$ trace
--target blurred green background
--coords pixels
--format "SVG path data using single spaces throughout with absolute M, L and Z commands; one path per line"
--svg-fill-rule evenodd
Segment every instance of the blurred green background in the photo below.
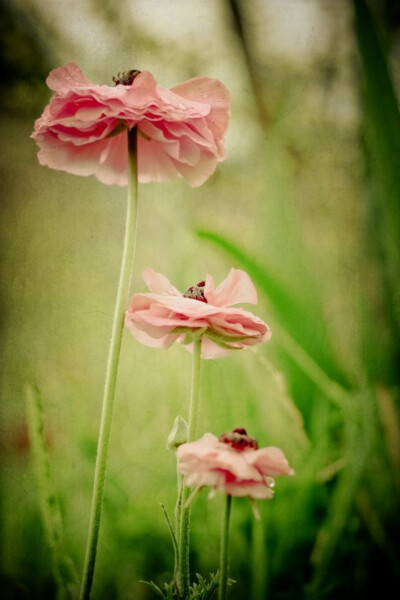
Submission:
M 1 0 L 1 159 L 1 340 L 1 598 L 55 598 L 55 585 L 41 519 L 26 427 L 25 384 L 37 384 L 42 396 L 53 481 L 63 514 L 65 551 L 81 574 L 88 523 L 104 373 L 124 232 L 125 190 L 39 166 L 30 133 L 50 96 L 44 82 L 49 70 L 74 59 L 93 82 L 110 84 L 117 71 L 133 68 L 151 71 L 161 86 L 169 87 L 198 74 L 221 79 L 232 93 L 232 118 L 227 141 L 228 158 L 201 188 L 191 189 L 182 181 L 140 186 L 139 225 L 133 291 L 146 290 L 140 274 L 148 265 L 166 275 L 182 291 L 210 273 L 219 283 L 232 266 L 249 271 L 259 291 L 259 305 L 252 310 L 270 324 L 274 336 L 268 344 L 218 360 L 203 362 L 200 430 L 216 433 L 242 426 L 263 445 L 280 445 L 296 470 L 296 477 L 277 480 L 275 499 L 259 504 L 261 522 L 255 522 L 248 500 L 236 499 L 233 505 L 231 575 L 236 582 L 229 592 L 232 600 L 365 598 L 380 593 L 383 581 L 398 588 L 400 453 L 399 390 L 400 131 L 397 93 L 400 83 L 400 12 L 395 1 L 242 0 L 108 1 L 84 0 Z M 191 356 L 181 345 L 164 352 L 142 346 L 126 331 L 123 342 L 93 598 L 147 600 L 155 596 L 138 581 L 151 578 L 159 584 L 172 577 L 173 553 L 160 502 L 172 517 L 175 498 L 175 457 L 164 447 L 176 414 L 186 416 L 190 385 Z M 192 570 L 204 574 L 217 569 L 223 497 L 207 500 L 205 490 L 193 501 Z

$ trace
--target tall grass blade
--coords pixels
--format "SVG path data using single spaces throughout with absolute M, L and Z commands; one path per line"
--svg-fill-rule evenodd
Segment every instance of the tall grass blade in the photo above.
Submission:
M 249 274 L 258 287 L 263 290 L 269 301 L 271 310 L 276 318 L 275 331 L 278 323 L 279 332 L 276 338 L 290 357 L 313 382 L 331 399 L 337 404 L 341 404 L 346 395 L 344 387 L 346 380 L 328 347 L 322 317 L 317 318 L 315 306 L 309 308 L 300 304 L 297 300 L 287 293 L 283 285 L 272 275 L 267 267 L 261 265 L 237 246 L 222 236 L 209 231 L 199 230 L 196 234 L 201 238 L 217 245 L 238 262 Z M 312 335 L 304 336 L 304 331 L 312 332 Z
M 37 387 L 27 385 L 26 390 L 27 422 L 39 503 L 45 534 L 51 557 L 53 573 L 57 587 L 57 599 L 62 600 L 72 598 L 68 584 L 78 582 L 71 560 L 63 553 L 63 526 L 59 503 L 53 487 L 48 449 L 44 431 L 43 414 L 43 407 L 40 393 Z
M 354 28 L 359 52 L 362 75 L 363 122 L 367 168 L 366 194 L 370 204 L 370 229 L 368 238 L 375 246 L 376 253 L 382 262 L 383 288 L 386 294 L 386 307 L 390 321 L 389 326 L 392 336 L 392 358 L 389 375 L 390 379 L 398 379 L 398 369 L 400 326 L 400 114 L 395 91 L 391 79 L 387 62 L 372 15 L 365 0 L 353 0 L 354 12 Z M 371 356 L 370 370 L 378 369 L 380 378 L 383 370 L 377 365 L 376 356 Z
M 365 390 L 360 396 L 354 395 L 353 401 L 347 404 L 344 417 L 346 446 L 344 455 L 345 467 L 340 473 L 339 479 L 332 496 L 326 520 L 319 531 L 313 551 L 312 557 L 315 567 L 314 575 L 309 589 L 308 598 L 312 600 L 322 598 L 322 591 L 325 585 L 329 584 L 326 578 L 332 571 L 331 565 L 339 548 L 340 544 L 347 542 L 346 529 L 349 525 L 351 513 L 357 506 L 357 495 L 372 449 L 376 434 L 375 423 L 375 400 L 370 390 Z
M 170 535 L 173 547 L 174 553 L 174 577 L 176 574 L 178 569 L 179 563 L 179 551 L 177 539 L 169 517 L 164 505 L 162 504 L 161 503 L 161 507 L 165 517 Z

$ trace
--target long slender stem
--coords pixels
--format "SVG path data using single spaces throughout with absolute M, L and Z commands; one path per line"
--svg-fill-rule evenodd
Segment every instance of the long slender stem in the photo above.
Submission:
M 264 529 L 264 524 L 262 520 L 254 518 L 252 521 L 252 533 L 251 554 L 250 558 L 251 562 L 251 600 L 263 600 L 266 598 L 267 586 L 267 578 L 268 570 L 266 546 L 266 541 Z
M 136 231 L 138 191 L 137 150 L 137 131 L 136 127 L 128 132 L 128 194 L 124 245 L 120 276 L 114 313 L 104 390 L 102 412 L 98 444 L 89 528 L 80 598 L 82 600 L 88 600 L 90 596 L 94 572 L 102 507 L 109 442 L 111 427 L 117 375 L 124 321 L 124 314 L 127 306 L 131 276 L 134 258 Z
M 190 493 L 190 489 L 183 485 L 181 494 L 182 498 L 181 511 L 180 541 L 179 564 L 179 574 L 178 581 L 182 598 L 187 598 L 189 590 L 190 582 L 189 548 L 190 534 L 190 517 L 191 507 L 186 505 Z M 200 382 L 201 348 L 201 338 L 194 342 L 192 376 L 192 383 L 189 413 L 188 434 L 188 442 L 192 441 L 196 438 L 199 402 Z
M 196 438 L 197 432 L 197 426 L 199 406 L 200 384 L 201 349 L 202 340 L 200 338 L 194 342 L 192 373 L 192 380 L 191 397 L 189 410 L 188 433 L 188 442 L 192 441 Z
M 218 600 L 227 600 L 227 588 L 229 565 L 229 530 L 232 496 L 227 495 L 222 524 L 221 537 L 220 564 L 220 581 L 218 591 Z
M 175 536 L 179 545 L 180 539 L 181 518 L 182 506 L 183 480 L 183 475 L 180 473 L 178 468 L 177 469 L 177 498 L 175 508 Z M 179 548 L 178 550 L 177 561 L 175 562 L 174 573 L 175 577 L 179 571 Z M 178 467 L 178 463 L 177 461 L 177 467 Z

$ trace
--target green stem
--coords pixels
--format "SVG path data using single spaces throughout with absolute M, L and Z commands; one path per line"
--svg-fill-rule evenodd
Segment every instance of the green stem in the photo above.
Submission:
M 201 349 L 202 339 L 200 338 L 194 342 L 193 354 L 192 377 L 191 397 L 189 411 L 188 434 L 188 442 L 191 442 L 195 440 L 197 433 L 197 426 L 199 406 L 200 382 Z
M 252 527 L 251 554 L 250 558 L 251 562 L 251 600 L 264 600 L 267 595 L 267 575 L 268 571 L 266 547 L 266 543 L 264 529 L 264 524 L 262 520 L 254 518 L 252 521 Z
M 180 537 L 179 544 L 180 548 L 179 557 L 179 576 L 178 578 L 181 597 L 185 599 L 189 595 L 190 577 L 189 552 L 190 530 L 190 505 L 186 506 L 187 501 L 191 490 L 183 484 L 181 494 L 182 498 L 181 509 L 181 516 Z M 196 438 L 199 402 L 200 382 L 201 348 L 201 338 L 194 342 L 192 376 L 192 383 L 189 413 L 188 434 L 188 442 L 192 441 Z
M 229 564 L 229 530 L 232 496 L 227 495 L 225 507 L 222 524 L 221 539 L 220 562 L 220 581 L 218 591 L 218 600 L 227 600 L 227 588 Z
M 136 127 L 128 131 L 128 189 L 126 223 L 123 255 L 113 321 L 110 346 L 108 358 L 104 390 L 102 412 L 98 444 L 89 528 L 80 598 L 82 600 L 86 600 L 90 598 L 95 565 L 104 489 L 105 477 L 114 401 L 118 367 L 126 307 L 128 302 L 131 276 L 134 258 L 136 231 L 136 224 L 138 193 L 137 149 L 137 131 Z
M 178 467 L 177 470 L 177 498 L 175 508 L 175 537 L 179 544 L 180 538 L 181 517 L 182 507 L 183 480 L 183 475 L 180 473 Z M 177 559 L 175 562 L 174 573 L 175 577 L 179 571 L 179 551 L 178 549 Z M 177 467 L 179 464 L 177 460 Z

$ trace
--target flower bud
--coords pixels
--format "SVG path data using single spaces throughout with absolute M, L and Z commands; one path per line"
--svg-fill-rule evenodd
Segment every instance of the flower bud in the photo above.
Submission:
M 176 416 L 173 427 L 167 439 L 167 449 L 177 449 L 181 445 L 187 442 L 188 432 L 188 425 L 186 421 L 180 416 Z

